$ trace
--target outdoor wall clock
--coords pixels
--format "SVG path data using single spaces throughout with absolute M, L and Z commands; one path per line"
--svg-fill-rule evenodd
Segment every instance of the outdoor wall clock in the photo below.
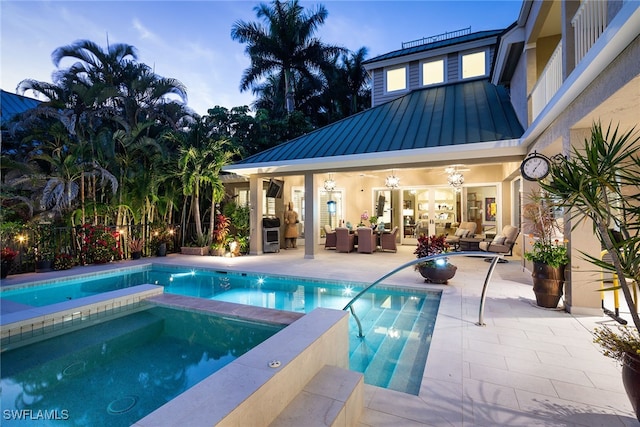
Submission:
M 529 155 L 522 161 L 520 169 L 522 175 L 526 180 L 533 181 L 537 181 L 546 177 L 550 171 L 550 160 L 545 156 L 534 151 L 533 153 Z

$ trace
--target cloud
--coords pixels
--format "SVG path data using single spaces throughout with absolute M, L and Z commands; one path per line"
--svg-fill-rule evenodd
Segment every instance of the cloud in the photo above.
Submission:
M 134 29 L 138 32 L 139 37 L 144 40 L 145 38 L 154 42 L 158 42 L 159 40 L 158 36 L 151 31 L 143 25 L 141 21 L 137 18 L 133 18 L 132 24 Z

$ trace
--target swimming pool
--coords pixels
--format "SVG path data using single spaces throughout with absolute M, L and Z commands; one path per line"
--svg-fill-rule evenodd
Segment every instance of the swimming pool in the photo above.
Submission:
M 307 313 L 317 307 L 342 309 L 366 284 L 347 282 L 342 283 L 281 276 L 251 274 L 239 272 L 198 269 L 189 270 L 182 267 L 153 265 L 109 274 L 78 278 L 68 281 L 2 291 L 0 297 L 23 305 L 44 305 L 125 287 L 148 283 L 162 285 L 166 293 L 169 293 L 302 313 Z M 350 369 L 364 373 L 366 383 L 412 394 L 418 395 L 441 295 L 441 291 L 400 289 L 393 287 L 377 286 L 357 301 L 354 307 L 363 327 L 364 339 L 357 336 L 357 326 L 354 319 L 350 316 Z
M 0 386 L 2 391 L 0 400 L 3 411 L 3 425 L 55 425 L 90 425 L 129 426 L 281 330 L 282 326 L 269 325 L 162 307 L 151 307 L 115 319 L 3 353 Z

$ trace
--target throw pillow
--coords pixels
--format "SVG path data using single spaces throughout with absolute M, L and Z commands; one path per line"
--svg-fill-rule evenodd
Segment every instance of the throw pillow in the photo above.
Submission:
M 492 241 L 492 244 L 500 245 L 504 245 L 504 244 L 506 240 L 506 236 L 500 235 L 496 235 Z
M 466 229 L 458 228 L 455 233 L 455 236 L 462 238 L 466 237 L 469 231 L 470 230 Z

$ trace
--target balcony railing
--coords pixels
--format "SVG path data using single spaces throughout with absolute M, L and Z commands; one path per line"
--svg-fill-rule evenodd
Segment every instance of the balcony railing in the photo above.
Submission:
M 572 26 L 574 27 L 575 45 L 575 65 L 579 63 L 603 32 L 607 26 L 607 1 L 599 0 L 584 0 L 571 21 Z
M 562 82 L 562 44 L 559 43 L 541 74 L 532 91 L 531 97 L 532 101 L 532 120 L 534 120 L 549 102 L 561 86 Z

